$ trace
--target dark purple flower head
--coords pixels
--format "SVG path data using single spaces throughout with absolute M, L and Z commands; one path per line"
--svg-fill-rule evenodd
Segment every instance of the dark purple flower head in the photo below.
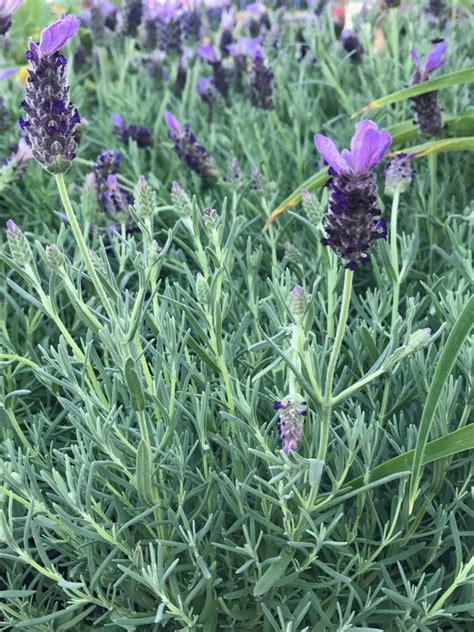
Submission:
M 319 134 L 315 135 L 315 143 L 324 160 L 329 164 L 332 177 L 328 184 L 332 192 L 324 228 L 326 236 L 322 241 L 323 245 L 328 245 L 344 262 L 348 269 L 354 270 L 360 265 L 369 261 L 369 250 L 374 241 L 386 238 L 386 226 L 376 205 L 377 199 L 377 188 L 376 175 L 370 170 L 381 161 L 392 140 L 387 130 L 379 130 L 375 123 L 366 120 L 356 124 L 356 132 L 352 140 L 350 150 L 344 149 L 341 154 L 331 139 Z
M 177 119 L 170 112 L 166 111 L 164 115 L 165 122 L 169 130 L 169 138 L 173 141 L 175 152 L 182 161 L 186 163 L 189 168 L 197 173 L 203 180 L 208 182 L 215 181 L 219 175 L 213 158 L 205 147 L 198 143 L 195 134 L 191 132 L 188 122 L 182 127 Z
M 437 91 L 433 91 L 410 98 L 415 108 L 416 120 L 422 135 L 427 136 L 435 136 L 440 134 L 443 129 L 443 123 L 442 114 Z M 428 80 L 431 72 L 443 65 L 446 61 L 444 57 L 448 47 L 447 43 L 443 41 L 436 42 L 427 56 L 423 65 L 417 52 L 412 49 L 411 53 L 416 65 L 416 70 L 412 77 L 412 84 L 416 84 Z
M 153 141 L 152 134 L 148 128 L 137 125 L 127 125 L 122 117 L 118 114 L 112 114 L 111 119 L 114 125 L 116 135 L 125 143 L 128 143 L 130 139 L 135 141 L 140 148 L 146 148 L 151 146 Z
M 254 55 L 253 62 L 252 73 L 250 78 L 251 92 L 251 98 L 254 104 L 263 109 L 271 109 L 273 102 L 272 96 L 273 92 L 272 84 L 273 78 L 273 73 L 265 64 L 262 53 L 259 51 Z
M 30 41 L 29 48 L 25 56 L 30 62 L 25 98 L 21 104 L 28 118 L 20 118 L 19 125 L 25 132 L 34 156 L 44 168 L 53 173 L 63 173 L 68 169 L 75 156 L 79 139 L 79 129 L 80 117 L 78 111 L 69 99 L 69 87 L 66 82 L 65 69 L 67 61 L 58 51 L 76 33 L 80 23 L 74 15 L 61 18 L 42 31 L 39 45 Z
M 412 78 L 412 83 L 415 84 L 428 79 L 431 72 L 445 64 L 446 60 L 444 56 L 446 53 L 449 45 L 444 40 L 434 44 L 427 56 L 424 64 L 422 64 L 419 55 L 415 49 L 411 50 L 410 53 L 415 62 L 416 70 Z
M 141 22 L 143 11 L 143 0 L 122 0 L 122 5 L 120 17 L 121 19 L 121 30 L 126 36 L 135 37 Z
M 342 45 L 344 49 L 350 56 L 351 60 L 355 63 L 359 63 L 362 61 L 363 53 L 363 48 L 360 40 L 356 33 L 349 29 L 344 29 L 341 33 L 341 39 Z
M 6 35 L 12 25 L 12 17 L 14 12 L 22 5 L 24 0 L 0 0 L 0 36 Z

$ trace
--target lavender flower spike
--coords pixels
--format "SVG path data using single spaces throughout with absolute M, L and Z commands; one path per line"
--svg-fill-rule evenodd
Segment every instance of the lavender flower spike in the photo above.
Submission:
M 443 128 L 443 123 L 441 110 L 437 91 L 427 93 L 412 97 L 418 125 L 422 134 L 426 136 L 434 136 L 440 134 Z M 440 67 L 447 61 L 444 57 L 448 47 L 446 41 L 438 41 L 433 46 L 427 57 L 423 65 L 418 54 L 415 50 L 411 50 L 411 55 L 415 62 L 416 66 L 416 70 L 412 77 L 412 84 L 416 84 L 428 80 L 431 72 Z
M 370 170 L 382 160 L 391 142 L 391 137 L 387 130 L 379 130 L 374 122 L 366 120 L 356 124 L 356 132 L 352 140 L 350 150 L 345 149 L 340 153 L 333 141 L 327 137 L 319 134 L 315 135 L 315 144 L 324 160 L 330 165 L 329 173 L 332 177 L 328 183 L 332 193 L 326 218 L 325 229 L 326 236 L 322 241 L 323 245 L 328 245 L 345 262 L 345 267 L 352 270 L 369 261 L 369 250 L 375 240 L 386 238 L 386 223 L 381 217 L 381 211 L 376 207 L 377 191 L 376 175 Z
M 190 131 L 188 122 L 182 127 L 177 119 L 168 110 L 164 114 L 164 119 L 169 131 L 169 138 L 173 141 L 175 151 L 179 158 L 185 162 L 191 170 L 195 171 L 204 181 L 210 182 L 214 181 L 218 178 L 219 174 L 213 158 L 205 147 L 199 144 L 194 133 Z
M 273 408 L 279 412 L 279 425 L 280 439 L 283 451 L 287 454 L 292 451 L 296 451 L 302 435 L 305 417 L 307 412 L 306 407 L 306 402 L 292 397 L 288 397 L 281 401 L 276 401 Z
M 22 5 L 24 0 L 0 0 L 0 36 L 6 35 L 12 25 L 12 16 L 15 11 Z
M 79 139 L 78 125 L 80 121 L 79 113 L 69 98 L 69 87 L 66 82 L 65 72 L 66 60 L 58 51 L 76 33 L 80 23 L 76 16 L 70 15 L 53 23 L 42 32 L 39 45 L 30 41 L 29 49 L 24 56 L 30 61 L 25 98 L 21 104 L 28 118 L 20 118 L 19 125 L 25 132 L 34 156 L 43 167 L 54 174 L 63 173 L 67 170 L 75 156 Z

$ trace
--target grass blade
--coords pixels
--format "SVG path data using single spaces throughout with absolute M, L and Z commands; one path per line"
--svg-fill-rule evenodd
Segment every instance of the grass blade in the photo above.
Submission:
M 443 458 L 448 457 L 469 449 L 474 449 L 474 423 L 464 427 L 426 444 L 422 457 L 422 466 Z M 368 477 L 360 476 L 349 482 L 346 486 L 352 489 L 357 489 L 363 486 L 367 481 L 371 483 L 392 475 L 412 469 L 415 452 L 414 449 L 385 462 L 373 469 L 368 475 Z
M 472 296 L 459 316 L 449 336 L 435 370 L 424 407 L 417 439 L 413 461 L 413 467 L 409 492 L 409 512 L 412 512 L 419 485 L 423 463 L 423 458 L 430 430 L 443 388 L 453 368 L 462 346 L 474 322 L 474 296 Z
M 474 67 L 457 71 L 423 82 L 411 86 L 395 92 L 372 102 L 360 109 L 352 115 L 352 119 L 363 113 L 388 105 L 401 101 L 406 100 L 412 97 L 460 84 L 464 84 L 474 81 Z

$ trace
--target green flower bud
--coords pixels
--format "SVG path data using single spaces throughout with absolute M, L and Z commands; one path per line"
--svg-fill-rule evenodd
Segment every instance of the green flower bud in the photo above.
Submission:
M 135 202 L 134 207 L 138 216 L 142 218 L 151 217 L 156 209 L 156 193 L 147 182 L 143 175 L 140 177 L 134 191 L 134 196 Z
M 46 255 L 46 259 L 50 267 L 55 270 L 59 270 L 63 266 L 65 259 L 64 255 L 54 244 L 46 245 L 45 251 Z
M 301 286 L 297 285 L 291 290 L 289 295 L 288 304 L 289 309 L 293 319 L 297 325 L 301 323 L 308 306 L 307 296 L 305 290 Z
M 207 305 L 209 300 L 209 286 L 204 276 L 200 273 L 198 273 L 196 279 L 196 285 L 195 290 L 197 299 L 199 304 L 203 305 Z
M 20 229 L 11 218 L 7 223 L 7 237 L 12 257 L 17 264 L 23 267 L 26 264 L 32 260 L 33 256 L 27 239 Z

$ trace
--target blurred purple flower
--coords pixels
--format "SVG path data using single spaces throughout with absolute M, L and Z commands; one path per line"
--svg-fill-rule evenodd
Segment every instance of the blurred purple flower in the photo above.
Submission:
M 264 64 L 263 54 L 257 53 L 253 59 L 253 63 L 252 74 L 250 78 L 251 92 L 252 101 L 259 107 L 263 109 L 271 109 L 273 104 L 272 95 L 273 91 L 272 87 L 273 75 L 272 71 Z
M 328 245 L 344 262 L 346 268 L 353 270 L 370 260 L 368 252 L 374 241 L 386 238 L 386 225 L 377 206 L 377 188 L 376 175 L 370 170 L 381 161 L 391 142 L 391 137 L 387 130 L 379 130 L 375 123 L 367 119 L 356 124 L 356 132 L 352 140 L 350 150 L 345 149 L 340 153 L 333 141 L 327 137 L 320 134 L 315 135 L 315 144 L 325 162 L 329 164 L 330 179 L 328 185 L 332 193 L 326 218 L 325 229 L 326 236 L 322 241 L 323 245 Z
M 363 55 L 363 48 L 361 42 L 359 38 L 352 30 L 348 29 L 343 29 L 341 35 L 341 39 L 342 45 L 344 49 L 350 56 L 351 61 L 355 63 L 361 63 Z
M 0 0 L 0 36 L 5 36 L 11 27 L 13 22 L 12 17 L 15 11 L 22 5 L 24 0 Z
M 218 61 L 216 52 L 212 43 L 208 43 L 200 46 L 196 49 L 197 56 L 210 63 L 214 63 Z
M 442 114 L 437 91 L 433 91 L 420 95 L 411 98 L 416 114 L 416 120 L 422 134 L 426 136 L 434 136 L 440 134 L 443 129 L 443 123 Z M 438 41 L 432 47 L 426 58 L 425 63 L 422 65 L 419 55 L 415 50 L 411 50 L 411 55 L 414 60 L 416 65 L 416 69 L 412 77 L 412 84 L 416 84 L 428 80 L 430 73 L 443 65 L 446 61 L 444 56 L 449 45 L 444 41 Z
M 124 121 L 123 117 L 118 114 L 112 114 L 111 119 L 114 125 L 116 135 L 127 145 L 130 139 L 135 141 L 140 148 L 146 148 L 151 146 L 153 142 L 152 133 L 148 128 L 133 124 L 128 126 Z
M 0 81 L 9 77 L 16 73 L 17 69 L 17 67 L 10 67 L 2 71 L 0 71 Z

